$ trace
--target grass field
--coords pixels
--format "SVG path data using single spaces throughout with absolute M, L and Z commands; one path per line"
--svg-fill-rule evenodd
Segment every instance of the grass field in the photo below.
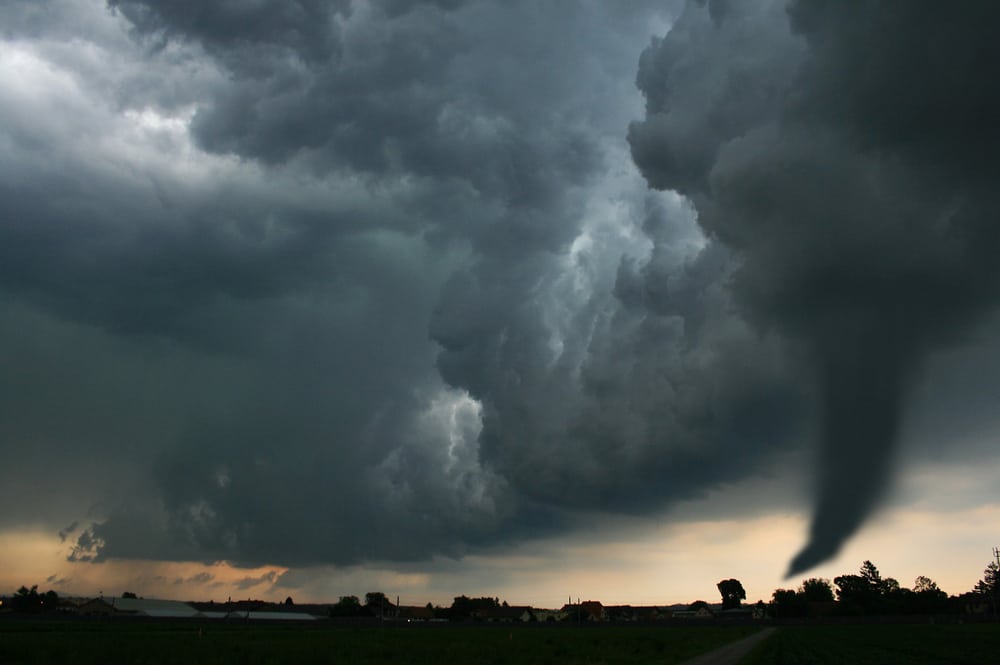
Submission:
M 741 662 L 741 665 L 801 665 L 824 664 L 881 665 L 980 664 L 1000 662 L 1000 624 L 958 625 L 917 625 L 853 625 L 787 626 L 781 628 Z
M 425 664 L 500 665 L 646 664 L 671 665 L 756 631 L 754 626 L 691 627 L 441 626 L 382 628 L 359 628 L 142 622 L 138 623 L 64 622 L 37 623 L 0 622 L 0 665 L 55 663 L 70 665 L 240 664 L 317 663 L 420 665 Z

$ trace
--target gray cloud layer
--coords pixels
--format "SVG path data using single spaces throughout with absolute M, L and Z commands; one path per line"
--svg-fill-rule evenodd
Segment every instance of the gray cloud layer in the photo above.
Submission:
M 923 352 L 954 334 L 992 301 L 991 205 L 982 165 L 955 163 L 956 137 L 925 139 L 930 120 L 913 111 L 911 133 L 887 138 L 866 109 L 879 104 L 877 79 L 836 106 L 827 103 L 857 54 L 839 49 L 849 24 L 836 9 L 798 3 L 792 31 L 783 5 L 689 5 L 668 35 L 642 50 L 679 8 L 659 3 L 338 2 L 170 3 L 118 0 L 102 6 L 52 0 L 0 7 L 3 42 L 0 94 L 0 396 L 11 408 L 0 417 L 0 450 L 26 472 L 3 486 L 4 524 L 80 522 L 73 559 L 171 558 L 293 565 L 450 556 L 566 529 L 596 513 L 654 511 L 765 470 L 777 454 L 806 440 L 817 418 L 827 423 L 826 465 L 833 470 L 869 439 L 892 440 L 903 393 Z M 857 486 L 858 507 L 816 520 L 823 534 L 832 520 L 843 535 L 857 527 L 890 462 L 886 455 Z M 632 156 L 651 185 L 689 197 L 648 191 L 622 140 L 629 122 L 642 113 L 635 62 L 648 116 L 629 130 Z M 59 489 L 28 500 L 39 475 Z

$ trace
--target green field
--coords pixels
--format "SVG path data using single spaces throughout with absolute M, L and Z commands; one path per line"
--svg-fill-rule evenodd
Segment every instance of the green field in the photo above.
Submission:
M 418 665 L 422 664 L 503 665 L 644 664 L 671 665 L 758 630 L 749 626 L 634 627 L 628 626 L 575 627 L 571 626 L 438 626 L 367 628 L 141 622 L 60 622 L 42 623 L 0 622 L 0 664 L 58 663 L 68 665 L 105 664 L 241 664 L 318 663 Z
M 853 625 L 787 626 L 781 628 L 743 661 L 740 665 L 799 665 L 828 664 L 877 665 L 971 664 L 1000 663 L 1000 624 L 958 625 L 916 625 Z

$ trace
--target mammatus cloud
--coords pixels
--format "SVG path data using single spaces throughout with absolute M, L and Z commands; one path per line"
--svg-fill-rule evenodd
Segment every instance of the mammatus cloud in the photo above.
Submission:
M 642 57 L 637 81 L 647 100 L 646 119 L 631 126 L 629 136 L 633 157 L 652 187 L 680 191 L 692 201 L 707 237 L 728 247 L 735 259 L 730 291 L 744 319 L 760 331 L 776 332 L 799 347 L 796 356 L 813 377 L 818 415 L 815 510 L 809 542 L 789 565 L 793 575 L 832 557 L 863 522 L 889 486 L 898 431 L 907 396 L 929 352 L 960 341 L 997 305 L 999 267 L 992 257 L 1000 247 L 994 154 L 1000 138 L 995 119 L 1000 100 L 991 72 L 998 48 L 991 31 L 1000 11 L 993 2 L 968 3 L 950 12 L 931 2 L 895 4 L 800 0 L 789 3 L 690 3 L 666 38 L 655 40 Z

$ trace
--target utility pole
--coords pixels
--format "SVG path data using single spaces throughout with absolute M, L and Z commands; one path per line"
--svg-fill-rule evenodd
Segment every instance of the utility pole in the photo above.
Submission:
M 997 570 L 993 576 L 991 592 L 991 598 L 993 609 L 994 618 L 996 621 L 997 615 L 997 597 L 1000 592 L 1000 548 L 995 546 L 992 551 L 997 562 Z

